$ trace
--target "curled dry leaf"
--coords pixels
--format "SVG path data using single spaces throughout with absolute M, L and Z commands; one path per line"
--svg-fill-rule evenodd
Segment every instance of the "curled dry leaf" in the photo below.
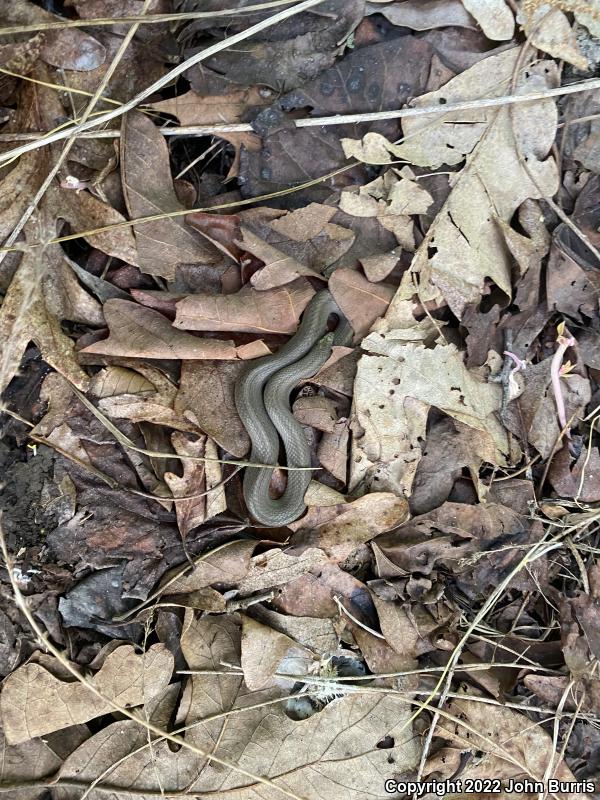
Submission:
M 30 663 L 19 668 L 8 677 L 4 684 L 0 700 L 0 710 L 4 731 L 9 744 L 15 744 L 80 723 L 85 722 L 112 711 L 110 703 L 103 701 L 79 682 L 68 682 L 55 677 L 52 672 L 38 664 Z M 170 682 L 173 666 L 173 658 L 163 645 L 153 645 L 144 655 L 137 655 L 132 645 L 123 645 L 108 655 L 102 667 L 92 678 L 95 687 L 108 699 L 125 706 L 140 706 L 163 690 Z
M 277 681 L 276 675 L 277 671 L 288 674 L 304 675 L 309 673 L 311 664 L 315 659 L 314 654 L 294 641 L 289 636 L 247 616 L 243 616 L 241 651 L 241 664 L 244 675 L 244 681 L 250 690 L 255 691 L 274 685 Z
M 284 253 L 266 242 L 246 228 L 241 227 L 242 239 L 237 244 L 252 255 L 264 262 L 264 266 L 252 275 L 251 283 L 254 288 L 262 291 L 288 284 L 301 276 L 310 276 L 314 278 L 322 278 L 319 274 L 309 267 L 302 264 L 294 258 Z
M 198 619 L 189 611 L 184 622 L 180 648 L 190 669 L 200 672 L 191 678 L 181 719 L 186 742 L 205 752 L 214 753 L 247 773 L 222 765 L 218 765 L 184 748 L 172 752 L 168 742 L 157 741 L 147 748 L 147 734 L 133 723 L 120 721 L 99 732 L 68 757 L 59 777 L 66 783 L 75 778 L 87 785 L 109 769 L 111 790 L 118 793 L 213 794 L 223 800 L 274 800 L 280 793 L 277 786 L 307 800 L 338 796 L 341 790 L 346 800 L 368 800 L 373 797 L 373 788 L 390 776 L 413 769 L 418 760 L 418 746 L 408 726 L 410 709 L 395 697 L 381 694 L 354 694 L 338 698 L 307 720 L 295 721 L 286 716 L 284 702 L 272 702 L 287 695 L 276 687 L 252 692 L 243 681 L 243 673 L 239 671 L 241 646 L 239 623 L 230 617 Z M 250 776 L 265 777 L 275 785 L 267 786 Z M 135 758 L 124 757 L 136 750 Z M 224 676 L 224 664 L 229 665 Z
M 106 302 L 103 309 L 109 329 L 108 339 L 93 343 L 80 352 L 140 358 L 167 359 L 233 359 L 237 357 L 233 342 L 214 339 L 203 339 L 176 329 L 162 314 L 133 302 L 119 299 L 113 299 Z
M 253 288 L 246 286 L 234 295 L 213 295 L 203 294 L 191 295 L 178 302 L 176 306 L 177 310 L 174 327 L 189 330 L 212 331 L 230 331 L 260 333 L 279 333 L 290 334 L 295 332 L 298 324 L 299 317 L 315 292 L 306 278 L 300 278 L 284 287 L 265 291 L 259 291 Z
M 164 478 L 175 498 L 193 495 L 198 496 L 174 502 L 178 526 L 184 540 L 191 530 L 225 510 L 226 504 L 223 486 L 218 486 L 221 480 L 221 465 L 213 461 L 204 462 L 188 460 L 183 458 L 181 462 L 184 475 L 179 476 L 169 472 L 165 473 Z M 203 436 L 194 441 L 180 433 L 175 432 L 172 436 L 173 447 L 180 456 L 201 456 L 216 459 L 218 454 L 215 444 L 209 437 Z
M 589 68 L 588 60 L 581 51 L 575 32 L 572 28 L 568 18 L 561 9 L 550 2 L 541 2 L 530 4 L 522 4 L 517 19 L 522 26 L 532 45 L 557 59 L 566 61 L 584 72 Z
M 165 587 L 165 592 L 169 594 L 185 594 L 216 585 L 232 586 L 245 577 L 250 569 L 252 553 L 256 547 L 256 542 L 251 540 L 236 540 L 216 549 L 211 553 L 203 555 L 195 564 L 192 570 L 170 583 L 170 574 L 166 575 L 162 582 Z M 180 567 L 175 569 L 176 573 L 180 571 Z
M 500 778 L 503 782 L 511 779 L 520 780 L 526 778 L 543 782 L 549 762 L 554 764 L 552 776 L 563 781 L 576 781 L 563 759 L 555 753 L 552 738 L 541 725 L 533 725 L 528 717 L 502 705 L 491 705 L 471 701 L 467 697 L 450 700 L 448 711 L 457 721 L 442 718 L 439 723 L 438 733 L 460 752 L 479 753 L 481 758 L 470 758 L 461 774 L 462 779 Z M 434 755 L 428 760 L 425 772 L 440 771 L 443 778 L 450 778 L 453 769 L 451 758 L 445 759 L 443 750 L 438 756 Z M 583 792 L 560 792 L 561 800 L 590 800 L 590 796 Z M 507 800 L 514 793 L 502 792 L 494 796 Z M 532 798 L 538 796 L 536 792 L 528 794 Z

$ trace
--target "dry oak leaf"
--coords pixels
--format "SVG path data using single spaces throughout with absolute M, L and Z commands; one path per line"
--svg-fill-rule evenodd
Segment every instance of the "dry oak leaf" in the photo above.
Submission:
M 9 676 L 4 683 L 0 697 L 0 712 L 6 738 L 9 744 L 17 744 L 77 724 L 85 722 L 113 711 L 110 703 L 99 698 L 78 681 L 67 682 L 58 678 L 49 670 L 38 664 L 30 663 L 19 668 Z M 122 706 L 140 706 L 163 690 L 169 683 L 173 668 L 173 655 L 161 644 L 154 645 L 143 655 L 136 654 L 134 647 L 129 645 L 119 647 L 108 655 L 102 667 L 91 679 L 96 687 L 106 698 Z
M 310 204 L 287 213 L 270 209 L 251 209 L 240 213 L 245 228 L 251 231 L 263 241 L 316 272 L 321 273 L 324 268 L 338 261 L 351 247 L 355 240 L 355 233 L 347 228 L 331 222 L 332 218 L 338 213 L 335 207 L 314 203 Z
M 236 359 L 235 347 L 231 341 L 199 338 L 176 329 L 162 314 L 133 302 L 113 298 L 105 303 L 103 309 L 109 329 L 109 338 L 96 342 L 83 349 L 81 353 L 95 353 L 106 355 L 159 359 Z
M 86 301 L 92 301 L 81 289 L 70 272 L 52 272 L 57 263 L 52 258 L 56 251 L 52 246 L 44 254 L 36 250 L 30 250 L 22 254 L 21 262 L 11 283 L 0 309 L 0 340 L 2 344 L 0 355 L 0 393 L 4 390 L 18 370 L 22 357 L 29 342 L 34 341 L 46 362 L 81 390 L 87 390 L 89 379 L 78 364 L 72 340 L 61 331 L 60 316 L 56 316 L 61 309 L 52 306 L 61 300 L 56 290 L 57 281 L 70 275 L 77 289 L 77 296 L 85 295 Z M 54 290 L 46 292 L 49 287 Z
M 216 585 L 234 586 L 247 575 L 251 565 L 252 554 L 257 545 L 255 540 L 236 540 L 214 550 L 198 559 L 190 572 L 171 581 L 171 574 L 167 573 L 161 582 L 164 587 L 164 593 L 173 594 L 186 594 Z M 175 572 L 179 572 L 181 567 L 176 567 Z
M 247 228 L 241 227 L 242 239 L 235 243 L 260 260 L 264 262 L 264 266 L 252 275 L 250 282 L 255 289 L 262 291 L 282 286 L 291 282 L 302 276 L 308 276 L 324 280 L 321 276 L 310 267 L 304 265 L 293 257 L 286 254 L 266 242 Z
M 438 734 L 449 741 L 453 749 L 460 749 L 460 753 L 477 753 L 479 757 L 470 759 L 461 775 L 462 779 L 500 778 L 504 782 L 511 778 L 543 781 L 549 764 L 555 764 L 551 776 L 563 781 L 575 781 L 575 777 L 561 757 L 555 753 L 552 738 L 540 725 L 532 725 L 531 720 L 525 715 L 501 705 L 491 705 L 471 701 L 466 694 L 464 699 L 451 699 L 447 711 L 456 718 L 456 722 L 446 718 L 440 720 Z M 453 773 L 452 759 L 444 757 L 449 753 L 444 751 L 427 760 L 425 774 L 440 770 L 442 779 L 449 779 Z M 590 795 L 579 792 L 562 792 L 555 795 L 562 800 L 591 800 Z M 514 798 L 514 793 L 502 792 L 493 796 L 503 800 Z M 538 792 L 526 792 L 520 796 L 532 800 L 539 796 Z
M 265 291 L 260 291 L 248 286 L 243 287 L 238 293 L 227 295 L 215 295 L 203 294 L 191 295 L 178 302 L 174 327 L 188 330 L 291 334 L 296 331 L 300 316 L 315 292 L 306 278 L 299 278 L 284 287 Z
M 367 3 L 367 14 L 382 14 L 393 25 L 419 31 L 430 30 L 436 28 L 445 28 L 449 26 L 471 28 L 475 27 L 475 21 L 469 14 L 460 0 L 406 0 L 402 2 L 389 3 L 385 0 L 375 0 Z
M 587 71 L 589 67 L 588 60 L 582 52 L 579 45 L 576 33 L 572 28 L 568 18 L 562 10 L 551 2 L 521 3 L 517 20 L 521 24 L 532 45 L 557 59 L 566 61 L 583 71 Z
M 516 107 L 448 113 L 442 125 L 430 123 L 440 119 L 439 114 L 405 120 L 406 142 L 392 147 L 395 155 L 417 165 L 438 167 L 443 164 L 459 164 L 467 158 L 465 166 L 454 178 L 451 192 L 429 229 L 401 283 L 387 314 L 396 315 L 399 306 L 415 294 L 414 281 L 419 280 L 419 300 L 446 303 L 460 319 L 468 303 L 478 303 L 486 281 L 491 279 L 509 298 L 511 294 L 511 259 L 496 219 L 509 222 L 517 208 L 527 199 L 554 195 L 558 185 L 558 173 L 554 159 L 547 156 L 554 140 L 557 118 L 555 105 L 551 99 Z M 507 91 L 520 50 L 514 48 L 485 59 L 450 81 L 441 89 L 423 96 L 413 102 L 417 106 L 497 95 Z M 555 83 L 556 67 L 545 62 L 529 69 L 516 86 L 516 93 L 544 90 Z
M 408 501 L 389 492 L 372 492 L 344 505 L 311 509 L 304 518 L 290 525 L 295 531 L 290 543 L 294 549 L 311 547 L 317 548 L 326 553 L 333 562 L 342 562 L 360 546 L 382 533 L 390 530 L 406 522 L 409 516 Z
M 337 304 L 348 320 L 354 331 L 355 337 L 360 338 L 366 334 L 377 319 L 384 315 L 394 294 L 394 288 L 381 283 L 372 283 L 359 272 L 346 268 L 341 268 L 334 271 L 329 281 L 329 288 Z
M 279 549 L 272 549 L 253 557 L 248 571 L 244 578 L 239 581 L 238 588 L 242 596 L 281 586 L 294 580 L 316 568 L 322 567 L 330 561 L 322 550 L 315 548 L 308 548 L 298 555 L 291 555 Z
M 249 617 L 244 615 L 242 619 L 241 664 L 244 675 L 244 681 L 250 690 L 257 691 L 283 682 L 275 677 L 279 671 L 288 675 L 306 675 L 316 657 L 306 648 L 295 642 L 287 635 Z
M 99 732 L 68 758 L 60 774 L 65 783 L 75 778 L 87 785 L 110 769 L 110 784 L 115 795 L 176 794 L 213 795 L 221 800 L 283 800 L 286 792 L 305 800 L 322 800 L 326 797 L 362 800 L 385 797 L 384 779 L 416 767 L 419 754 L 418 744 L 409 727 L 410 708 L 395 697 L 378 694 L 355 694 L 339 698 L 308 719 L 296 722 L 286 715 L 283 702 L 274 702 L 287 695 L 278 686 L 253 692 L 244 683 L 239 671 L 241 646 L 239 621 L 230 616 L 199 619 L 188 610 L 184 623 L 180 649 L 190 669 L 200 672 L 190 677 L 181 722 L 186 726 L 185 741 L 203 751 L 214 754 L 253 775 L 265 777 L 276 785 L 268 785 L 182 748 L 173 753 L 168 742 L 158 741 L 138 751 L 132 759 L 123 757 L 148 742 L 144 731 L 138 736 L 130 723 L 118 722 Z M 104 794 L 92 792 L 91 800 L 98 800 Z
M 505 0 L 462 0 L 464 7 L 475 19 L 488 39 L 498 41 L 510 40 L 514 34 L 515 22 L 511 9 Z
M 148 117 L 136 111 L 124 116 L 120 146 L 123 189 L 128 210 L 132 219 L 184 210 L 176 195 L 171 174 L 168 148 L 163 136 Z M 215 264 L 221 257 L 220 251 L 185 222 L 182 216 L 162 218 L 134 226 L 139 266 L 142 271 L 171 280 L 175 278 L 177 265 L 189 263 Z
M 325 432 L 318 444 L 317 453 L 318 462 L 335 477 L 345 485 L 347 478 L 347 460 L 349 433 L 349 421 L 346 419 L 340 419 L 335 424 L 333 429 L 330 433 Z M 307 505 L 314 505 L 317 503 L 313 502 Z
M 215 461 L 202 462 L 183 458 L 181 462 L 183 471 L 182 477 L 170 472 L 165 472 L 164 479 L 175 497 L 194 495 L 198 496 L 175 501 L 175 508 L 178 527 L 184 540 L 190 531 L 226 509 L 224 487 L 220 486 L 221 478 L 221 465 Z M 194 441 L 175 431 L 171 437 L 174 448 L 180 456 L 202 456 L 214 459 L 218 459 L 218 451 L 213 441 L 208 436 L 203 436 Z
M 352 443 L 349 486 L 351 490 L 360 485 L 378 491 L 391 491 L 409 497 L 417 467 L 422 457 L 421 442 L 426 439 L 428 413 L 432 406 L 468 426 L 488 441 L 488 450 L 498 465 L 505 464 L 509 448 L 505 430 L 496 417 L 501 401 L 501 390 L 498 384 L 485 382 L 466 369 L 462 355 L 453 344 L 429 349 L 420 344 L 405 343 L 402 338 L 394 341 L 394 330 L 386 334 L 371 333 L 363 342 L 363 348 L 372 354 L 363 356 L 358 363 L 351 426 L 355 432 Z
M 240 458 L 246 454 L 250 447 L 250 440 L 236 409 L 234 399 L 234 386 L 240 371 L 244 367 L 243 363 L 228 361 L 186 361 L 182 362 L 179 391 L 175 400 L 174 410 L 185 417 L 191 412 L 202 430 L 216 441 L 222 448 L 235 457 Z
M 238 88 L 234 87 L 225 94 L 203 95 L 191 90 L 177 97 L 151 104 L 158 112 L 171 114 L 179 119 L 181 126 L 198 125 L 203 125 L 244 122 L 249 112 L 256 111 L 273 101 L 273 91 L 267 87 L 249 86 Z M 240 152 L 242 146 L 247 150 L 255 151 L 260 149 L 260 137 L 252 131 L 246 132 L 222 132 L 217 135 L 235 147 L 236 155 L 227 177 L 234 177 L 238 173 Z

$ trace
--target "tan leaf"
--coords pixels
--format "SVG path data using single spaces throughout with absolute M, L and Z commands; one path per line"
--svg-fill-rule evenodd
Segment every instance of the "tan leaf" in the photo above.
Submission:
M 92 379 L 90 385 L 90 393 L 99 398 L 110 397 L 125 394 L 138 394 L 155 392 L 155 386 L 141 374 L 132 369 L 119 366 L 109 366 L 99 371 Z
M 196 494 L 197 497 L 176 501 L 175 506 L 178 527 L 183 538 L 193 529 L 226 509 L 225 495 L 223 487 L 214 488 L 221 480 L 221 464 L 214 462 L 205 462 L 188 460 L 184 458 L 181 462 L 183 473 L 181 477 L 170 472 L 165 472 L 164 479 L 176 498 Z M 218 454 L 214 443 L 207 437 L 200 437 L 194 442 L 180 433 L 174 432 L 171 438 L 176 452 L 181 456 L 203 456 L 217 459 Z
M 250 110 L 255 112 L 263 106 L 268 105 L 273 101 L 273 93 L 265 87 L 249 86 L 248 87 L 232 88 L 228 93 L 203 96 L 191 90 L 177 97 L 151 104 L 159 112 L 171 114 L 178 118 L 182 126 L 196 125 L 200 124 L 204 125 L 243 122 Z M 236 161 L 239 161 L 239 152 L 242 146 L 247 150 L 259 150 L 261 145 L 260 137 L 252 131 L 246 132 L 221 132 L 218 137 L 233 144 L 236 149 Z M 232 176 L 231 170 L 228 177 Z
M 182 362 L 179 392 L 176 398 L 174 407 L 177 412 L 185 416 L 186 412 L 192 412 L 202 430 L 215 440 L 221 447 L 233 456 L 240 458 L 246 454 L 250 446 L 249 438 L 237 412 L 234 400 L 234 386 L 243 364 L 234 362 L 216 361 L 199 362 L 191 360 Z
M 238 331 L 256 333 L 281 333 L 290 334 L 295 332 L 302 312 L 315 292 L 306 278 L 300 278 L 282 288 L 262 291 L 246 286 L 236 294 L 224 295 L 211 295 L 205 294 L 191 295 L 178 302 L 174 327 L 188 330 L 227 331 Z
M 317 456 L 319 463 L 345 485 L 347 478 L 347 462 L 349 431 L 349 424 L 347 419 L 336 421 L 333 430 L 329 433 L 324 433 L 318 445 L 317 452 Z
M 250 690 L 255 691 L 274 685 L 276 681 L 275 674 L 278 670 L 287 674 L 307 675 L 314 657 L 310 651 L 296 643 L 286 634 L 275 630 L 247 616 L 243 616 L 241 647 L 241 664 L 244 675 L 244 681 Z
M 263 291 L 287 284 L 302 276 L 309 276 L 322 279 L 320 275 L 312 269 L 302 264 L 294 258 L 280 251 L 263 240 L 248 229 L 242 226 L 242 241 L 238 242 L 239 246 L 246 250 L 265 263 L 263 267 L 252 275 L 250 282 L 254 288 Z
M 113 298 L 104 304 L 104 314 L 110 331 L 108 339 L 94 343 L 85 348 L 80 352 L 119 356 L 177 359 L 233 359 L 237 356 L 232 342 L 213 339 L 202 339 L 175 329 L 162 314 L 133 302 Z
M 404 2 L 382 3 L 378 0 L 367 4 L 370 13 L 379 13 L 386 17 L 393 25 L 410 28 L 414 30 L 420 31 L 449 26 L 472 28 L 475 24 L 473 18 L 468 14 L 460 0 L 405 0 Z
M 0 392 L 4 390 L 18 370 L 22 357 L 29 342 L 34 341 L 39 348 L 45 361 L 84 392 L 90 380 L 78 365 L 73 343 L 61 330 L 60 321 L 49 309 L 47 303 L 53 296 L 47 297 L 42 288 L 48 264 L 45 255 L 39 250 L 29 250 L 23 254 L 21 262 L 8 290 L 0 309 L 0 339 L 2 346 L 0 357 Z
M 47 202 L 55 204 L 56 213 L 59 218 L 67 221 L 75 233 L 99 228 L 110 225 L 120 225 L 126 221 L 122 214 L 87 191 L 83 190 L 77 191 L 53 187 L 47 198 Z M 133 265 L 139 264 L 136 242 L 131 227 L 126 226 L 84 236 L 85 240 L 92 246 L 107 254 Z
M 335 270 L 329 281 L 329 288 L 336 302 L 352 326 L 356 337 L 362 337 L 367 333 L 377 318 L 384 315 L 394 294 L 393 288 L 380 283 L 376 284 L 370 282 L 359 272 L 345 268 Z
M 161 214 L 183 210 L 174 190 L 170 167 L 168 148 L 164 138 L 150 118 L 136 111 L 127 113 L 124 119 L 120 143 L 123 187 L 129 213 L 132 218 Z M 134 227 L 138 256 L 138 263 L 142 271 L 171 280 L 175 278 L 177 265 L 184 263 L 215 263 L 220 257 L 219 251 L 197 232 L 184 222 L 182 216 L 157 219 Z
M 418 280 L 420 302 L 446 303 L 460 319 L 468 303 L 478 303 L 486 280 L 492 280 L 509 298 L 511 294 L 511 260 L 504 245 L 497 218 L 508 222 L 524 200 L 553 195 L 559 183 L 555 159 L 546 156 L 554 140 L 557 110 L 551 100 L 521 105 L 510 112 L 506 106 L 498 110 L 457 112 L 447 117 L 444 125 L 430 126 L 432 118 L 428 116 L 406 121 L 406 131 L 411 137 L 396 149 L 400 155 L 416 164 L 436 166 L 446 163 L 459 163 L 470 153 L 466 165 L 454 180 L 451 193 L 429 229 L 387 313 L 394 316 L 401 305 L 415 294 L 414 279 Z M 432 104 L 481 95 L 482 90 L 498 93 L 511 79 L 519 49 L 512 49 L 481 61 L 452 80 L 440 90 L 421 97 L 416 103 Z M 518 92 L 542 90 L 553 83 L 554 70 L 545 63 L 527 71 L 517 88 Z
M 368 280 L 372 282 L 379 282 L 385 280 L 398 263 L 400 253 L 393 252 L 373 255 L 364 257 L 359 259 Z
M 468 12 L 475 18 L 487 38 L 496 41 L 510 40 L 514 34 L 515 22 L 512 11 L 504 0 L 462 0 L 463 4 Z
M 588 60 L 582 52 L 574 32 L 568 19 L 561 9 L 548 2 L 540 2 L 532 4 L 521 4 L 517 19 L 523 26 L 524 31 L 533 45 L 557 59 L 566 61 L 583 71 L 587 71 L 589 67 Z
M 59 679 L 41 665 L 30 663 L 20 667 L 6 679 L 0 698 L 0 710 L 5 734 L 9 744 L 16 744 L 70 726 L 88 721 L 111 711 L 110 704 L 102 700 L 77 681 L 67 682 Z M 138 706 L 160 692 L 170 682 L 173 666 L 173 656 L 162 644 L 154 645 L 143 655 L 137 655 L 132 645 L 123 645 L 108 655 L 102 667 L 92 678 L 95 687 L 108 699 L 121 705 Z
M 251 594 L 285 584 L 305 574 L 314 568 L 326 564 L 329 560 L 323 551 L 313 548 L 305 549 L 300 555 L 290 555 L 278 549 L 273 549 L 252 558 L 251 564 L 248 573 L 239 583 L 239 590 L 242 595 Z
M 360 545 L 406 521 L 409 515 L 408 504 L 406 500 L 389 492 L 373 492 L 340 507 L 314 510 L 310 509 L 306 517 L 288 526 L 296 531 L 291 542 L 294 547 L 300 546 L 318 548 L 326 553 L 335 562 L 343 561 Z
M 254 779 L 247 774 L 263 776 L 282 789 L 306 800 L 342 797 L 346 800 L 371 800 L 374 786 L 381 786 L 388 777 L 413 769 L 418 762 L 419 748 L 409 724 L 410 709 L 392 695 L 358 693 L 339 698 L 308 719 L 295 721 L 285 714 L 284 702 L 274 702 L 286 695 L 276 687 L 253 692 L 245 685 L 238 669 L 241 648 L 239 624 L 227 616 L 199 619 L 187 611 L 181 639 L 182 654 L 190 669 L 203 672 L 191 677 L 181 722 L 186 726 L 185 741 L 244 770 L 245 774 L 202 758 L 182 747 L 175 753 L 165 741 L 156 741 L 146 748 L 147 736 L 135 723 L 117 722 L 95 735 L 67 759 L 61 771 L 61 781 L 77 780 L 86 785 L 109 769 L 112 793 L 143 795 L 147 793 L 213 795 L 221 800 L 274 800 L 281 792 Z M 136 749 L 135 758 L 124 757 Z M 225 663 L 229 674 L 223 675 Z M 387 747 L 378 746 L 384 740 Z
M 414 476 L 422 454 L 420 442 L 426 439 L 427 416 L 432 406 L 485 435 L 489 442 L 497 464 L 504 465 L 508 452 L 506 433 L 495 414 L 501 404 L 501 390 L 498 384 L 486 382 L 467 370 L 462 355 L 453 344 L 429 349 L 421 345 L 395 340 L 393 331 L 383 336 L 373 333 L 363 341 L 363 347 L 373 354 L 360 358 L 356 377 L 352 425 L 360 433 L 353 438 L 349 485 L 351 490 L 360 483 L 372 489 L 393 491 L 410 497 Z
M 256 546 L 256 542 L 252 540 L 240 540 L 229 543 L 223 547 L 217 548 L 214 552 L 210 553 L 197 562 L 191 572 L 166 585 L 169 579 L 168 575 L 162 580 L 166 590 L 170 594 L 184 594 L 196 591 L 217 584 L 234 585 L 245 577 L 250 567 L 252 554 Z
M 301 424 L 311 426 L 319 430 L 326 432 L 333 432 L 338 417 L 337 410 L 337 404 L 333 399 L 318 395 L 316 396 L 301 396 L 296 399 L 293 405 L 293 412 L 295 417 Z
M 439 734 L 462 752 L 478 752 L 480 758 L 468 760 L 466 770 L 461 773 L 462 779 L 500 778 L 503 782 L 513 777 L 515 781 L 527 777 L 531 780 L 544 781 L 548 764 L 554 763 L 552 777 L 560 781 L 575 782 L 575 778 L 562 758 L 555 753 L 552 738 L 543 727 L 531 724 L 531 720 L 523 714 L 501 705 L 490 705 L 471 701 L 467 697 L 450 700 L 448 712 L 461 721 L 440 720 Z M 446 760 L 442 754 L 440 758 L 433 756 L 426 764 L 425 774 L 433 770 L 440 770 L 443 778 L 450 778 L 451 767 L 443 765 Z M 589 800 L 590 796 L 583 792 L 559 792 L 561 800 Z M 494 796 L 505 800 L 514 796 L 513 792 L 502 791 Z M 521 795 L 532 799 L 538 796 L 538 791 L 526 792 Z

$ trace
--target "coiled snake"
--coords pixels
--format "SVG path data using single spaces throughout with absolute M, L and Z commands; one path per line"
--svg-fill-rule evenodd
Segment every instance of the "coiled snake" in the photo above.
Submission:
M 296 334 L 274 354 L 252 361 L 242 372 L 236 383 L 235 392 L 236 408 L 252 442 L 250 461 L 264 464 L 276 464 L 279 456 L 280 435 L 284 445 L 287 467 L 311 467 L 310 451 L 302 426 L 292 415 L 289 402 L 290 393 L 297 383 L 314 375 L 329 357 L 333 345 L 349 344 L 352 337 L 352 329 L 327 289 L 315 294 L 306 308 Z M 287 471 L 287 487 L 280 498 L 272 499 L 268 493 L 272 470 L 264 468 L 246 467 L 243 484 L 244 497 L 249 511 L 256 520 L 270 527 L 283 526 L 297 519 L 305 511 L 304 495 L 311 479 L 311 470 Z M 328 318 L 331 313 L 338 315 L 338 322 L 335 332 L 329 334 L 327 328 Z

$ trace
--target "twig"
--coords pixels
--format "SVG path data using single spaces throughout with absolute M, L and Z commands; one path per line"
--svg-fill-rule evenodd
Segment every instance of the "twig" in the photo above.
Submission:
M 202 12 L 202 11 L 165 14 L 156 14 L 145 16 L 130 15 L 110 18 L 97 18 L 72 20 L 66 19 L 62 21 L 9 26 L 0 28 L 0 36 L 11 35 L 30 32 L 54 30 L 62 30 L 70 28 L 107 26 L 128 23 L 152 24 L 200 19 L 209 19 L 247 14 L 284 5 L 290 5 L 295 0 L 270 0 L 270 2 L 259 3 L 239 8 L 222 9 Z
M 600 88 L 600 78 L 548 89 L 544 91 L 528 93 L 520 95 L 505 95 L 494 98 L 481 98 L 476 100 L 460 101 L 443 105 L 398 109 L 394 110 L 297 119 L 292 122 L 298 128 L 317 127 L 415 117 L 438 114 L 442 117 L 453 112 L 496 107 L 539 101 L 554 97 L 595 90 Z M 89 131 L 96 124 L 102 124 L 108 119 L 106 114 L 100 118 L 93 120 L 83 130 L 70 130 L 58 133 L 18 133 L 0 134 L 0 141 L 26 141 L 34 143 L 32 146 L 17 148 L 6 153 L 1 157 L 8 159 L 39 146 L 43 146 L 51 141 L 73 135 L 79 138 L 119 138 L 122 132 L 117 129 L 108 129 L 100 131 Z M 158 128 L 164 136 L 204 136 L 235 132 L 250 132 L 255 131 L 250 123 L 226 123 L 222 124 L 181 126 L 165 126 Z M 127 111 L 150 95 L 148 89 L 135 98 L 122 106 Z M 109 112 L 112 118 L 119 116 L 119 108 Z M 189 64 L 185 61 L 185 69 L 189 69 Z M 157 90 L 153 84 L 152 93 Z
M 55 132 L 37 141 L 25 144 L 4 153 L 0 158 L 0 163 L 5 163 L 24 153 L 80 133 L 119 117 L 133 109 L 143 101 L 173 81 L 193 66 L 222 51 L 253 36 L 261 31 L 302 12 L 321 4 L 325 0 L 303 0 L 303 2 L 275 14 L 244 30 L 206 48 L 195 54 L 181 64 L 175 67 L 121 106 L 113 109 L 95 118 L 60 131 Z

